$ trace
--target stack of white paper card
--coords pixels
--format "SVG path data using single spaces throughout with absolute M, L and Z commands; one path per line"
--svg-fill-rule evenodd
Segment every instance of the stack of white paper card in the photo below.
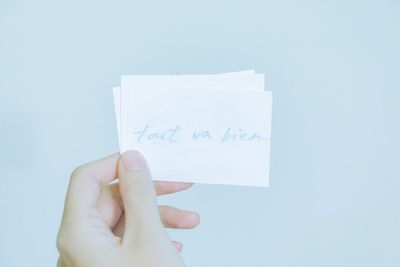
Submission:
M 121 77 L 121 86 L 113 89 L 120 148 L 121 153 L 127 150 L 139 150 L 147 160 L 154 180 L 236 185 L 269 186 L 269 173 L 271 130 L 272 92 L 264 90 L 264 74 L 255 74 L 254 70 L 210 75 L 125 75 Z

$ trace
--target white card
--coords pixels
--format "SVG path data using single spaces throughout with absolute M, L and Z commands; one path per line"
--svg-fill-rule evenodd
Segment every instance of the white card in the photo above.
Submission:
M 121 104 L 120 138 L 121 146 L 121 152 L 132 149 L 139 150 L 146 158 L 149 163 L 154 180 L 193 182 L 215 184 L 249 185 L 254 186 L 268 186 L 269 180 L 269 161 L 271 126 L 272 93 L 259 90 L 246 90 L 202 89 L 195 90 L 191 87 L 178 86 L 174 88 L 157 87 L 144 89 L 135 82 L 130 83 L 124 75 L 122 79 L 120 100 Z
M 121 79 L 123 85 L 127 88 L 140 88 L 142 91 L 150 88 L 157 88 L 167 90 L 171 88 L 184 88 L 190 90 L 221 88 L 264 91 L 265 86 L 264 83 L 264 74 L 255 74 L 255 70 L 247 70 L 245 71 L 240 71 L 220 74 L 198 75 L 123 75 Z M 113 93 L 117 127 L 119 140 L 120 140 L 120 109 L 121 111 L 120 102 L 121 96 L 120 87 L 113 87 Z M 120 151 L 121 149 L 121 141 L 119 141 L 120 145 Z

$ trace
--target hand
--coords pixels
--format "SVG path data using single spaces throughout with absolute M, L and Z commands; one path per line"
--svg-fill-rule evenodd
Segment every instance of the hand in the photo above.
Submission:
M 179 267 L 184 265 L 178 252 L 183 246 L 178 242 L 171 242 L 164 228 L 193 228 L 199 223 L 199 216 L 195 213 L 179 210 L 172 207 L 164 206 L 156 207 L 156 195 L 172 193 L 187 189 L 192 185 L 185 183 L 159 182 L 153 183 L 146 162 L 139 152 L 129 151 L 120 156 L 115 155 L 93 162 L 78 168 L 72 174 L 66 199 L 63 217 L 57 240 L 57 244 L 60 254 L 58 265 L 62 267 L 70 267 L 147 266 Z M 109 185 L 118 175 L 119 183 Z

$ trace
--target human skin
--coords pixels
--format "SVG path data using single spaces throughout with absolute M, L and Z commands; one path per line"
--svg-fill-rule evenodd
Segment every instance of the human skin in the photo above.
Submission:
M 164 227 L 171 228 L 185 229 L 194 228 L 199 222 L 199 214 L 167 206 L 157 206 L 156 195 L 169 194 L 187 189 L 192 185 L 187 183 L 163 182 L 153 182 L 151 176 L 148 165 L 142 155 L 136 151 L 128 151 L 121 155 L 117 154 L 89 163 L 78 168 L 72 173 L 65 202 L 64 212 L 57 240 L 57 247 L 59 251 L 58 267 L 103 267 L 116 266 L 123 267 L 148 266 L 179 267 L 185 265 L 179 253 L 182 248 L 182 243 L 171 241 Z M 118 177 L 118 183 L 110 183 Z

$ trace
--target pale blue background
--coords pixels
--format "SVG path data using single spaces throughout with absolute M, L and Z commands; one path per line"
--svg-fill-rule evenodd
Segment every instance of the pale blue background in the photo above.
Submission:
M 225 186 L 198 185 L 187 192 L 160 201 L 199 211 L 202 217 L 201 225 L 195 231 L 171 232 L 174 238 L 182 241 L 185 246 L 183 253 L 188 267 L 220 266 L 400 266 L 400 159 L 399 155 L 400 75 L 400 4 L 397 0 L 387 1 L 157 1 L 22 1 L 0 0 L 0 266 L 54 266 L 57 254 L 54 246 L 69 174 L 75 166 L 117 151 L 117 136 L 114 117 L 111 88 L 119 83 L 119 74 L 213 73 L 253 68 L 267 75 L 267 88 L 274 92 L 271 179 L 271 187 L 266 189 Z

